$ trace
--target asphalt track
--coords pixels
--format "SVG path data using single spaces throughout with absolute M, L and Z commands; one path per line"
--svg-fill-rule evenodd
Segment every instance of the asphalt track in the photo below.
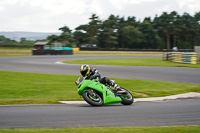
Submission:
M 185 83 L 200 84 L 200 69 L 198 68 L 173 67 L 160 67 L 138 66 L 118 66 L 94 65 L 91 67 L 94 67 L 98 69 L 102 76 L 105 76 L 111 78 L 135 79 L 146 80 L 159 81 L 174 82 L 181 83 Z M 42 56 L 20 57 L 1 57 L 0 60 L 0 70 L 4 70 L 22 72 L 44 73 L 51 74 L 77 75 L 80 75 L 79 71 L 80 67 L 80 64 L 56 64 L 54 63 L 58 61 L 69 60 L 90 59 L 113 58 L 150 58 L 155 56 L 73 56 L 69 55 L 67 56 Z
M 0 128 L 50 128 L 83 127 L 88 127 L 133 126 L 159 126 L 182 125 L 200 125 L 200 99 L 189 99 L 183 100 L 157 102 L 143 102 L 135 103 L 130 106 L 124 106 L 120 104 L 104 106 L 102 107 L 92 107 L 86 104 L 82 105 L 26 105 L 0 106 Z M 167 67 L 158 67 L 124 66 L 106 66 L 102 65 L 100 66 L 92 66 L 97 68 L 103 76 L 118 78 L 133 79 L 137 79 L 185 83 L 200 84 L 200 68 L 189 68 Z M 44 73 L 53 74 L 57 74 L 80 75 L 79 72 L 80 65 L 70 64 L 55 64 L 56 61 L 68 60 L 87 59 L 110 58 L 138 58 L 138 56 L 34 56 L 30 57 L 0 57 L 0 70 L 4 70 L 22 72 Z M 140 58 L 148 58 L 145 56 L 140 56 Z
M 200 125 L 200 99 L 188 99 L 186 100 L 182 100 L 159 102 L 144 102 L 136 103 L 130 106 L 125 106 L 120 104 L 103 106 L 104 107 L 92 107 L 86 104 L 82 105 L 35 105 L 9 106 L 0 106 L 0 128 L 56 128 L 79 127 L 111 127 L 134 126 L 160 126 L 183 125 Z

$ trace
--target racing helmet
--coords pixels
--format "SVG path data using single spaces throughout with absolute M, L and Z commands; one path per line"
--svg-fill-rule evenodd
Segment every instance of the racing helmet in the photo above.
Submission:
M 90 66 L 89 65 L 85 65 L 85 64 L 80 67 L 80 72 L 83 77 L 87 76 L 90 72 Z

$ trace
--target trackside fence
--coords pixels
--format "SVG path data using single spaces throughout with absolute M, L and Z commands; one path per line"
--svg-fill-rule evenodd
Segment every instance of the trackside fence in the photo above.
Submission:
M 191 64 L 197 64 L 198 62 L 197 53 L 193 52 L 164 52 L 163 55 L 163 60 L 165 61 L 169 61 L 167 60 L 178 63 Z

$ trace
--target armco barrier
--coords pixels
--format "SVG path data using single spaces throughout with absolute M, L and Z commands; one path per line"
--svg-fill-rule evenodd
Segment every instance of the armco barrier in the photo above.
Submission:
M 190 64 L 191 62 L 191 53 L 184 53 L 182 57 L 183 63 Z
M 169 55 L 168 52 L 163 52 L 163 60 L 166 61 L 167 61 L 169 57 L 167 56 Z
M 197 53 L 197 63 L 200 63 L 200 46 L 195 46 L 195 53 Z
M 193 53 L 191 56 L 191 64 L 197 64 L 198 60 L 197 62 L 197 53 Z
M 182 63 L 182 53 L 180 52 L 172 52 L 172 62 Z
M 168 60 L 172 61 L 173 62 L 181 63 L 190 64 L 197 64 L 197 53 L 193 52 L 164 52 L 163 55 L 163 60 L 167 61 Z
M 83 51 L 142 51 L 157 52 L 172 52 L 175 50 L 169 49 L 170 50 L 164 49 L 136 49 L 122 48 L 92 48 L 84 47 L 80 47 L 80 50 Z M 182 52 L 194 52 L 194 50 L 192 49 L 180 49 L 177 51 Z
M 193 52 L 188 53 L 190 52 L 186 53 L 183 53 L 182 61 L 183 59 L 182 63 L 189 64 L 197 64 L 197 54 Z

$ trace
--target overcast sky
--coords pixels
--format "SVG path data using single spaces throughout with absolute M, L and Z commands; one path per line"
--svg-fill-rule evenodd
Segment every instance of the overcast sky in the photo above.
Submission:
M 167 12 L 176 11 L 181 15 L 185 12 L 189 13 L 190 15 L 194 15 L 194 13 L 200 11 L 200 0 L 0 0 L 0 31 L 23 31 L 46 32 L 58 32 L 60 27 L 67 26 L 71 29 L 73 29 L 82 24 L 87 24 L 92 13 L 96 13 L 101 19 L 107 19 L 110 14 L 118 15 L 126 17 L 129 16 L 135 16 L 138 20 L 142 20 L 146 17 L 150 17 L 154 18 L 156 14 L 161 15 L 163 11 Z

